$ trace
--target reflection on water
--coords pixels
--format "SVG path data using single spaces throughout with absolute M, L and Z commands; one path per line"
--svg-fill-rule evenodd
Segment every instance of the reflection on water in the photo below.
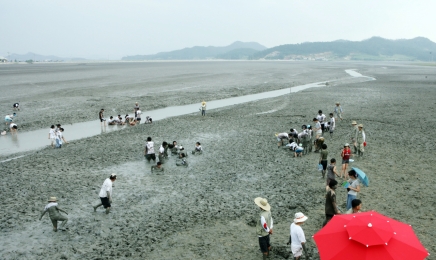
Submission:
M 20 133 L 13 136 L 9 133 L 5 136 L 0 136 L 0 155 L 5 155 L 47 147 L 52 143 L 47 139 L 50 128 L 32 131 Z M 310 88 L 325 87 L 327 82 L 317 82 L 284 89 L 243 96 L 230 98 L 221 100 L 208 101 L 208 110 L 220 108 L 243 103 L 269 98 L 277 97 L 283 95 L 300 91 Z M 101 126 L 99 119 L 92 121 L 66 125 L 62 125 L 65 130 L 63 134 L 65 138 L 69 142 L 75 140 L 115 131 L 134 126 L 124 125 L 113 125 Z M 161 120 L 166 118 L 195 113 L 199 113 L 199 104 L 192 104 L 183 106 L 169 107 L 155 110 L 147 111 L 147 115 L 151 116 L 154 121 Z M 346 70 L 345 72 L 354 77 L 363 77 L 369 80 L 376 80 L 373 78 L 365 76 L 353 70 Z M 334 80 L 328 81 L 333 83 Z M 100 125 L 100 129 L 97 127 Z

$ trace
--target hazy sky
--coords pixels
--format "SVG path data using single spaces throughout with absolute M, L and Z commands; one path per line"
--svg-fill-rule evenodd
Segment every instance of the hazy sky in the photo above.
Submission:
M 0 0 L 0 56 L 6 56 L 8 52 L 22 54 L 29 52 L 65 57 L 103 58 L 118 59 L 125 55 L 150 54 L 195 46 L 226 46 L 237 40 L 244 41 L 256 41 L 268 47 L 292 43 L 299 43 L 309 41 L 330 41 L 340 39 L 361 40 L 374 36 L 379 36 L 390 39 L 409 38 L 424 36 L 436 42 L 436 1 L 428 0 L 366 0 L 358 1 L 336 0 L 192 0 L 62 0 Z

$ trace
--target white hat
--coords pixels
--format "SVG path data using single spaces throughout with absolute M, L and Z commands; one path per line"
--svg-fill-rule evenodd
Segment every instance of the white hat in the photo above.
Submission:
M 269 204 L 268 203 L 267 199 L 259 197 L 256 197 L 254 201 L 256 204 L 257 205 L 261 208 L 267 211 L 270 211 L 271 208 Z
M 303 222 L 307 220 L 308 219 L 303 213 L 299 212 L 298 211 L 295 215 L 294 222 L 295 223 Z

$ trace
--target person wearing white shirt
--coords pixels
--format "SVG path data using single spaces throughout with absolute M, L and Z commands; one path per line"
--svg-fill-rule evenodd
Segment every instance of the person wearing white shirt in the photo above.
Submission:
M 314 129 L 315 133 L 315 140 L 319 138 L 322 134 L 322 127 L 320 123 L 318 118 L 313 118 L 313 122 L 315 123 Z
M 308 259 L 307 250 L 305 245 L 306 241 L 304 232 L 302 228 L 301 227 L 308 218 L 307 218 L 303 213 L 299 212 L 295 214 L 294 222 L 291 224 L 290 229 L 290 236 L 289 240 L 288 245 L 290 244 L 291 246 L 291 250 L 295 259 L 299 259 L 302 254 L 304 249 L 305 254 L 305 258 Z
M 98 207 L 103 206 L 106 210 L 106 214 L 108 214 L 109 213 L 111 208 L 112 198 L 113 193 L 112 192 L 113 182 L 115 182 L 116 178 L 116 174 L 111 174 L 110 177 L 105 180 L 103 184 L 99 193 L 99 198 L 100 196 L 101 203 L 95 206 L 93 206 L 95 212 Z
M 258 219 L 256 222 L 256 233 L 258 238 L 260 249 L 263 254 L 263 260 L 267 259 L 269 256 L 269 252 L 271 249 L 270 241 L 270 237 L 273 233 L 273 220 L 271 214 L 271 207 L 268 203 L 267 199 L 259 197 L 257 197 L 254 201 L 256 205 L 260 208 L 261 211 Z
M 11 122 L 10 127 L 11 134 L 17 133 L 18 129 L 17 131 L 18 127 L 17 124 L 13 123 L 12 124 Z
M 283 140 L 289 140 L 289 136 L 288 133 L 285 132 L 283 133 L 276 134 L 277 139 L 278 143 L 278 148 L 283 145 Z
M 329 128 L 330 136 L 332 137 L 335 127 L 335 119 L 332 112 L 331 114 L 330 112 L 329 116 L 330 116 Z
M 166 158 L 165 152 L 165 148 L 168 147 L 168 143 L 165 141 L 164 141 L 159 148 L 159 155 L 158 153 L 159 163 L 160 161 L 162 165 L 164 163 L 164 159 Z
M 51 125 L 51 127 L 49 131 L 48 139 L 50 139 L 51 145 L 53 149 L 54 147 L 54 145 L 56 137 L 55 126 L 53 125 Z
M 325 121 L 326 117 L 322 112 L 322 110 L 320 110 L 319 109 L 318 114 L 316 117 L 321 125 L 321 129 L 323 133 L 325 129 Z
M 363 129 L 363 124 L 359 124 L 358 126 L 358 130 L 357 130 L 355 139 L 357 144 L 357 149 L 358 155 L 362 157 L 363 156 L 366 139 L 365 131 Z
M 152 138 L 150 137 L 148 137 L 147 140 L 146 145 L 145 143 L 144 155 L 149 163 L 151 159 L 154 161 L 156 161 L 156 158 L 154 148 L 154 142 L 152 142 Z
M 138 123 L 139 124 L 140 124 L 142 111 L 138 108 L 138 110 L 136 112 L 136 120 Z

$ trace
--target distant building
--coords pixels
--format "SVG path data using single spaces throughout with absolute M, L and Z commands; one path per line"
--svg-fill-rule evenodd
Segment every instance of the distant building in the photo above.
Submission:
M 0 62 L 4 63 L 8 61 L 5 57 L 0 56 Z

